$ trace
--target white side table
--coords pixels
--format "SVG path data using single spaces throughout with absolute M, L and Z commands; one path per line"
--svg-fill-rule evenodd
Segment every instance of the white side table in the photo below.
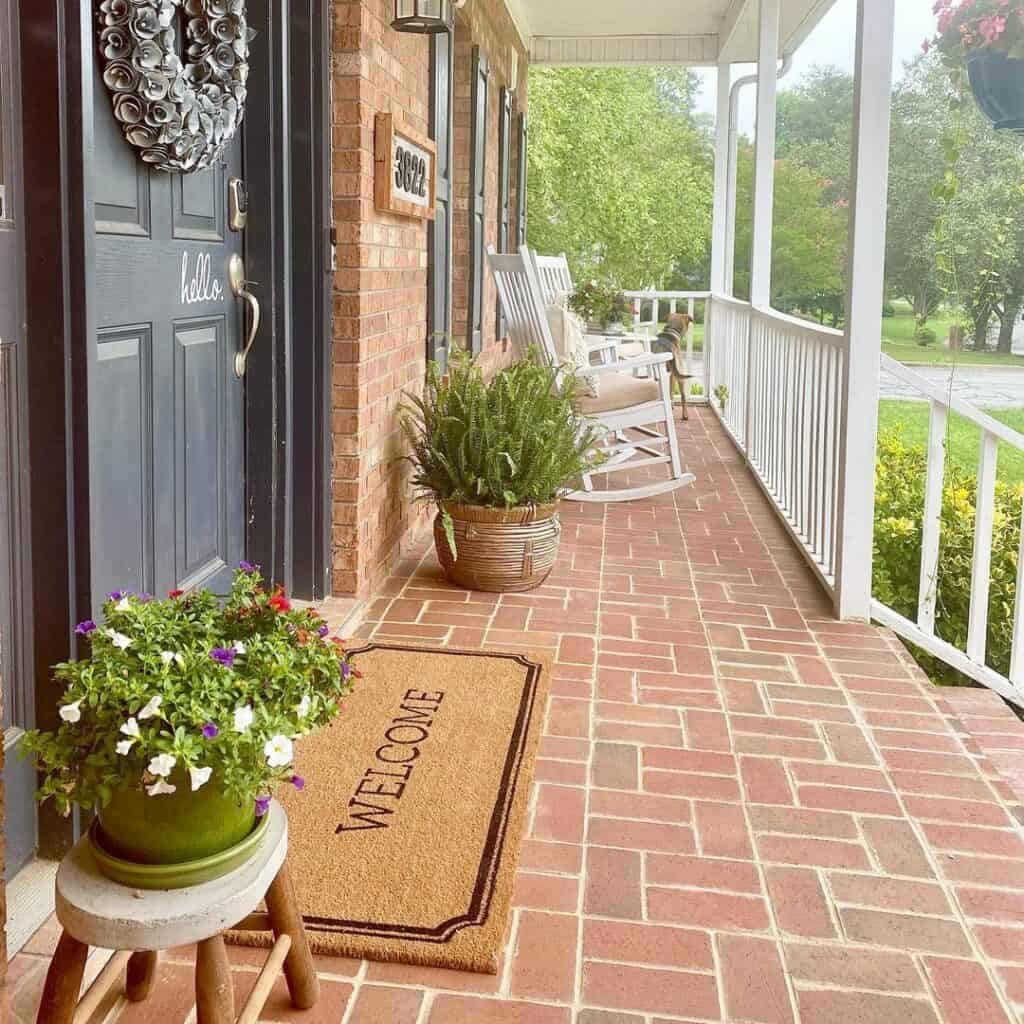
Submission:
M 66 1024 L 87 1019 L 126 970 L 126 998 L 142 1002 L 151 990 L 159 951 L 193 943 L 197 944 L 195 981 L 198 1024 L 235 1024 L 232 982 L 223 933 L 232 928 L 271 930 L 276 940 L 237 1024 L 255 1023 L 279 971 L 283 968 L 293 1005 L 304 1010 L 316 1004 L 319 986 L 286 864 L 288 819 L 276 800 L 270 806 L 266 837 L 251 860 L 222 878 L 190 888 L 159 891 L 136 890 L 108 880 L 97 869 L 87 837 L 79 841 L 62 862 L 56 878 L 56 915 L 64 928 L 47 975 L 36 1024 Z M 90 946 L 116 951 L 84 996 L 79 993 Z M 254 913 L 264 900 L 267 913 Z

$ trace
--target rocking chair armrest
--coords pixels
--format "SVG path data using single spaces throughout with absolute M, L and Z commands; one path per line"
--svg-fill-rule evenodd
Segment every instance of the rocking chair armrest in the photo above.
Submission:
M 586 335 L 585 339 L 588 353 L 608 351 L 614 354 L 617 352 L 618 344 L 618 340 L 606 337 L 593 335 Z
M 589 375 L 601 375 L 611 373 L 629 373 L 634 370 L 649 367 L 658 368 L 672 361 L 673 357 L 670 353 L 656 353 L 627 359 L 622 359 L 616 363 L 603 366 L 590 366 L 585 373 Z

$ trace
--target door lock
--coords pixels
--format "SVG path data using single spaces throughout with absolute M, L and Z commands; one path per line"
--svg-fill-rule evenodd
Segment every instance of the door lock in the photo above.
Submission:
M 229 204 L 229 226 L 232 231 L 241 232 L 247 227 L 248 213 L 248 195 L 245 183 L 240 177 L 231 177 L 228 182 Z

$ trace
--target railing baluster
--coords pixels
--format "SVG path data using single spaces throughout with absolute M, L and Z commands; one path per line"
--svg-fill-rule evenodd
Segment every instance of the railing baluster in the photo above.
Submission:
M 979 664 L 984 664 L 987 646 L 988 608 L 990 589 L 991 549 L 994 519 L 996 474 L 998 451 L 998 440 L 992 433 L 982 430 L 977 488 L 974 547 L 972 566 L 971 595 L 968 630 L 967 653 L 969 658 Z
M 918 625 L 928 634 L 934 633 L 937 590 L 945 462 L 945 446 L 948 418 L 947 408 L 936 401 L 931 401 L 931 407 L 924 504 L 918 610 Z
M 1020 536 L 1018 548 L 1018 563 L 1014 601 L 1014 615 L 1009 672 L 1008 679 L 1019 692 L 1024 682 L 1024 600 L 1022 600 L 1022 588 L 1024 588 L 1024 515 L 1022 515 Z

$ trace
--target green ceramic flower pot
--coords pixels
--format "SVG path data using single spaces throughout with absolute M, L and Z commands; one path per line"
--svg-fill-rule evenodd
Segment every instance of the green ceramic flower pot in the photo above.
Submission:
M 253 831 L 256 811 L 252 802 L 241 805 L 221 788 L 214 779 L 195 792 L 191 790 L 187 774 L 174 772 L 169 780 L 177 787 L 175 793 L 150 796 L 141 788 L 120 790 L 98 816 L 102 845 L 107 852 L 121 859 L 147 865 L 183 864 L 214 856 L 237 845 Z

